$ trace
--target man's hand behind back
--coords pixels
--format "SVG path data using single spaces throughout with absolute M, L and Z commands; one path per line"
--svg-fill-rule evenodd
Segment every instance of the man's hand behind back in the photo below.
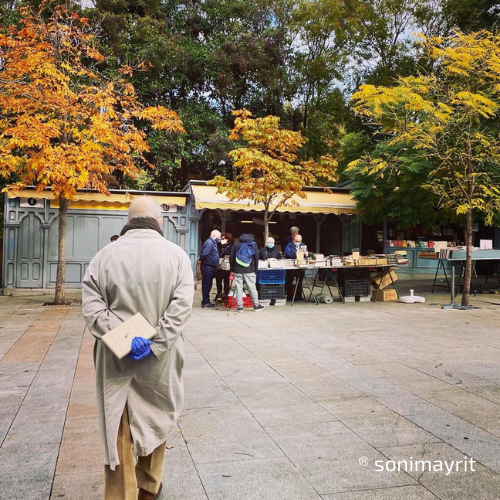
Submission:
M 152 351 L 150 347 L 151 341 L 141 337 L 134 337 L 131 344 L 131 351 L 128 355 L 128 357 L 134 360 L 140 360 L 152 354 Z

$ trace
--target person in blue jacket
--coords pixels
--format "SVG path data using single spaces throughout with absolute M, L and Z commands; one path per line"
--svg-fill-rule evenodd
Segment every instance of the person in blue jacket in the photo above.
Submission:
M 285 248 L 284 254 L 286 259 L 297 259 L 296 255 L 297 251 L 307 246 L 302 242 L 302 237 L 300 234 L 296 234 L 293 240 L 288 243 Z
M 302 242 L 302 236 L 299 234 L 295 234 L 294 239 L 287 244 L 284 252 L 285 258 L 290 259 L 297 259 L 297 251 L 307 246 Z M 295 301 L 302 301 L 302 284 L 305 273 L 303 270 L 297 270 L 297 279 L 295 297 Z M 292 300 L 294 294 L 292 286 L 293 280 L 293 274 L 290 272 L 286 272 L 286 280 L 287 300 Z
M 221 232 L 217 230 L 213 230 L 209 238 L 204 243 L 200 254 L 202 281 L 202 299 L 201 308 L 214 308 L 215 304 L 210 301 L 210 292 L 213 284 L 213 280 L 217 273 L 217 269 L 219 264 L 219 253 L 217 245 L 221 240 Z

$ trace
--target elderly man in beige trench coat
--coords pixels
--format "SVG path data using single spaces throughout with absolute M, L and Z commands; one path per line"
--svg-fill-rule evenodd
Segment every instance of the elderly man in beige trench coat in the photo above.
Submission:
M 194 291 L 193 276 L 190 259 L 184 250 L 164 238 L 160 228 L 161 209 L 153 198 L 142 196 L 133 200 L 130 206 L 128 220 L 118 240 L 105 246 L 91 261 L 82 283 L 82 307 L 86 323 L 96 340 L 94 352 L 99 420 L 104 446 L 105 468 L 104 499 L 112 500 L 155 500 L 161 492 L 166 440 L 175 425 L 183 404 L 183 387 L 182 374 L 184 355 L 182 332 L 191 311 Z M 100 339 L 106 333 L 138 312 L 158 331 L 151 341 L 140 341 L 142 348 L 119 360 Z

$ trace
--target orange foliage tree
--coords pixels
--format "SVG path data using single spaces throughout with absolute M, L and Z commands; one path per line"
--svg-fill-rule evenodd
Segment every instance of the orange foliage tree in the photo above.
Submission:
M 233 181 L 220 176 L 215 177 L 209 184 L 217 186 L 219 193 L 223 193 L 231 200 L 248 200 L 248 204 L 263 205 L 264 242 L 269 234 L 269 223 L 278 208 L 286 206 L 296 206 L 301 204 L 295 198 L 305 199 L 308 195 L 302 190 L 307 186 L 318 184 L 323 180 L 334 181 L 338 178 L 336 173 L 337 161 L 329 155 L 323 156 L 317 161 L 312 159 L 297 163 L 297 152 L 308 141 L 301 133 L 280 128 L 280 118 L 272 115 L 262 118 L 252 119 L 250 111 L 243 109 L 231 113 L 236 116 L 234 126 L 230 133 L 230 139 L 247 143 L 229 152 L 228 156 L 232 159 L 237 172 Z
M 104 57 L 96 48 L 96 34 L 86 19 L 69 10 L 68 4 L 56 4 L 54 0 L 44 0 L 38 11 L 22 8 L 22 27 L 12 27 L 0 33 L 0 173 L 7 182 L 6 190 L 17 190 L 33 184 L 39 192 L 50 187 L 59 203 L 59 234 L 56 303 L 64 303 L 65 263 L 65 235 L 67 211 L 77 189 L 90 188 L 109 195 L 104 176 L 118 169 L 128 176 L 134 177 L 139 173 L 138 162 L 152 167 L 143 156 L 149 150 L 145 133 L 137 128 L 138 121 L 148 121 L 153 129 L 177 133 L 183 131 L 181 120 L 176 113 L 161 106 L 147 107 L 138 102 L 134 87 L 126 80 L 133 68 L 124 67 L 117 74 L 104 76 L 97 68 L 104 63 Z

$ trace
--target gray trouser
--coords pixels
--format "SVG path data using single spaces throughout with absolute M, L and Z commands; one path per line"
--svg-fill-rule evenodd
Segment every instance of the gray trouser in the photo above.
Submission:
M 259 306 L 259 302 L 258 295 L 256 287 L 256 273 L 251 273 L 239 274 L 235 273 L 234 278 L 236 289 L 236 297 L 238 309 L 243 307 L 243 301 L 242 297 L 243 289 L 243 281 L 246 283 L 253 303 L 255 307 Z

